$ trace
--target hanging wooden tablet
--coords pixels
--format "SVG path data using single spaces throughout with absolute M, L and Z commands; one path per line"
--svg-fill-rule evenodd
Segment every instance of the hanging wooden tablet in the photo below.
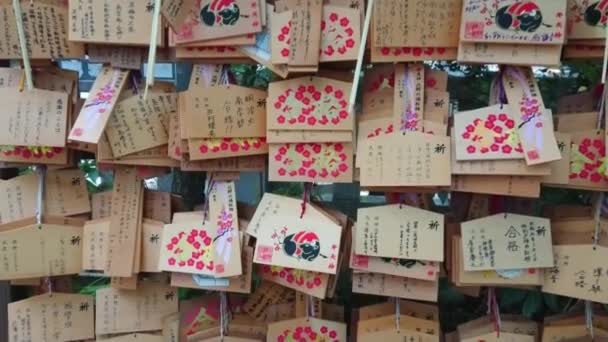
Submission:
M 266 93 L 258 90 L 230 85 L 212 87 L 188 91 L 184 97 L 184 110 L 187 114 L 184 118 L 189 144 L 190 160 L 197 160 L 216 159 L 216 158 L 264 154 L 268 151 L 265 139 L 266 113 Z M 203 117 L 193 113 L 204 113 Z
M 299 220 L 299 211 L 295 211 L 290 215 L 278 214 L 264 219 L 264 224 L 258 231 L 254 262 L 269 265 L 273 265 L 332 274 L 336 274 L 339 253 L 341 228 L 329 219 L 317 219 L 305 215 Z
M 104 339 L 104 341 L 111 342 L 137 342 L 143 339 L 148 342 L 164 342 L 163 336 L 159 335 L 150 334 L 144 333 L 134 333 L 132 334 L 128 334 L 110 338 L 108 339 Z
M 434 261 L 443 261 L 443 250 L 432 246 L 443 246 L 443 232 L 444 220 L 443 215 L 404 205 L 397 204 L 377 207 L 362 208 L 358 210 L 358 228 L 356 232 L 354 251 L 359 255 Z
M 566 0 L 555 1 L 539 0 L 532 2 L 513 2 L 508 0 L 494 1 L 484 0 L 480 2 L 465 0 L 463 4 L 463 11 L 460 32 L 459 61 L 467 62 L 502 63 L 504 58 L 508 58 L 504 63 L 519 65 L 533 65 L 542 60 L 544 64 L 555 65 L 559 63 L 559 57 L 566 34 Z M 514 13 L 520 14 L 514 20 Z M 545 59 L 538 59 L 542 55 Z
M 162 2 L 161 12 L 164 18 L 174 31 L 177 31 L 188 20 L 191 15 L 192 10 L 196 7 L 197 0 L 167 0 Z
M 510 214 L 500 214 L 461 223 L 462 237 L 462 247 L 464 254 L 464 271 L 498 270 L 540 267 L 552 267 L 553 263 L 550 221 L 543 218 L 519 215 Z
M 391 117 L 393 110 L 394 93 L 393 89 L 395 85 L 395 65 L 376 65 L 365 72 L 363 82 L 363 93 L 361 121 Z
M 532 268 L 512 270 L 501 270 L 497 271 L 493 270 L 479 271 L 465 271 L 464 267 L 462 243 L 462 238 L 458 236 L 453 238 L 453 252 L 452 281 L 459 286 L 514 286 L 518 285 L 529 286 L 538 286 L 542 285 L 544 271 L 537 268 Z
M 438 322 L 435 322 L 400 314 L 398 317 L 393 314 L 361 321 L 358 322 L 357 331 L 357 340 L 364 342 L 378 341 L 378 339 L 395 340 L 411 340 L 425 342 L 436 342 L 440 341 L 440 330 Z
M 608 179 L 604 174 L 606 170 L 605 147 L 604 130 L 593 130 L 578 131 L 570 133 L 571 137 L 570 178 L 569 184 L 575 188 L 592 189 L 606 189 L 608 186 Z
M 538 198 L 540 194 L 541 177 L 537 176 L 510 176 L 502 175 L 498 176 L 478 175 L 458 175 L 453 177 L 452 191 L 475 193 L 499 195 L 534 198 Z
M 150 37 L 152 29 L 154 5 L 146 0 L 133 0 L 126 4 L 120 0 L 107 0 L 103 2 L 91 2 L 85 6 L 77 0 L 69 0 L 70 15 L 69 20 L 69 40 L 77 42 L 112 44 L 122 45 L 126 44 L 146 46 L 150 44 Z M 164 41 L 164 31 L 159 28 L 159 33 L 156 45 L 162 46 Z
M 544 292 L 564 295 L 602 303 L 606 303 L 608 299 L 604 294 L 602 290 L 604 286 L 603 268 L 598 263 L 604 258 L 607 251 L 606 247 L 601 246 L 583 245 L 561 245 L 553 247 L 553 251 L 555 259 L 555 267 L 548 270 L 545 274 L 544 282 L 542 290 Z
M 414 1 L 391 1 L 375 3 L 372 24 L 371 60 L 375 63 L 424 61 L 429 60 L 452 60 L 456 58 L 458 41 L 454 38 L 458 33 L 460 22 L 460 9 L 463 1 L 455 0 L 456 1 L 419 3 Z
M 112 195 L 112 212 L 110 228 L 109 232 L 108 257 L 105 269 L 106 273 L 113 276 L 124 277 L 130 277 L 134 274 L 136 256 L 135 251 L 137 244 L 141 223 L 141 219 L 143 202 L 143 181 L 137 176 L 135 168 L 131 167 L 118 167 L 116 170 Z
M 68 123 L 68 93 L 35 89 L 30 91 L 20 92 L 18 88 L 0 88 L 0 97 L 5 111 L 5 115 L 0 116 L 0 145 L 32 146 L 65 147 L 66 142 L 65 135 Z M 40 116 L 40 112 L 48 113 L 47 117 Z
M 23 20 L 23 24 L 29 52 L 29 58 L 38 59 L 81 58 L 84 54 L 84 44 L 73 42 L 68 39 L 70 13 L 66 2 L 50 1 L 27 2 L 21 1 L 22 13 L 37 13 L 37 15 L 29 16 L 27 20 Z M 0 24 L 0 34 L 3 38 L 0 44 L 0 59 L 22 59 L 17 31 L 17 22 L 11 2 L 7 1 L 0 4 L 0 10 L 3 14 Z
M 50 216 L 69 216 L 91 212 L 91 205 L 88 194 L 86 176 L 80 169 L 67 169 L 66 170 L 50 171 L 46 173 L 45 188 L 45 198 L 44 202 L 45 206 L 44 213 Z
M 161 283 L 142 282 L 136 291 L 116 289 L 111 287 L 96 290 L 95 314 L 96 312 L 95 331 L 96 335 L 158 330 L 162 329 L 162 322 L 163 318 L 178 311 L 178 297 L 175 289 Z
M 205 284 L 199 281 L 198 282 L 193 279 L 197 278 L 191 274 L 181 273 L 172 273 L 171 278 L 171 286 L 176 287 L 183 287 L 204 290 L 242 293 L 251 294 L 253 267 L 253 257 L 254 251 L 252 247 L 245 247 L 242 251 L 242 262 L 241 260 L 243 274 L 238 276 L 226 278 L 221 278 L 228 281 L 228 285 L 212 284 Z
M 230 2 L 225 2 L 214 0 L 203 0 L 198 3 L 198 6 L 190 10 L 189 16 L 181 26 L 175 30 L 177 34 L 176 40 L 177 44 L 197 42 L 221 38 L 225 38 L 244 35 L 244 34 L 260 32 L 262 28 L 260 2 L 256 0 L 237 0 Z
M 53 293 L 36 296 L 8 304 L 8 325 L 10 330 L 8 342 L 17 342 L 29 340 L 69 341 L 95 338 L 94 323 L 94 296 L 60 293 Z
M 394 297 L 419 300 L 424 301 L 437 302 L 438 290 L 438 281 L 429 281 L 372 273 L 353 273 L 353 280 L 352 291 L 355 293 L 370 294 L 378 296 Z
M 570 176 L 570 165 L 572 153 L 571 134 L 556 132 L 555 135 L 556 139 L 562 158 L 559 160 L 549 163 L 551 170 L 550 176 L 543 176 L 542 182 L 546 184 L 568 184 Z
M 152 93 L 144 101 L 143 96 L 136 96 L 128 98 L 117 103 L 110 116 L 105 131 L 109 143 L 114 157 L 118 158 L 168 144 L 168 134 L 167 130 L 170 112 L 171 113 L 176 111 L 177 99 L 175 94 L 168 94 Z
M 325 78 L 315 77 L 304 77 L 283 81 L 270 83 L 268 97 L 268 116 L 267 121 L 269 130 L 352 130 L 354 117 L 347 112 L 347 102 L 352 84 Z
M 482 108 L 470 111 L 456 113 L 454 116 L 454 130 L 456 157 L 457 161 L 468 160 L 524 159 L 524 155 L 515 121 L 511 109 L 511 105 L 494 105 L 494 106 Z
M 72 141 L 84 143 L 94 144 L 98 143 L 105 129 L 106 125 L 122 91 L 125 86 L 129 75 L 129 71 L 123 71 L 104 66 L 99 73 L 91 90 L 91 94 L 96 94 L 88 97 L 69 135 L 68 139 Z
M 323 320 L 316 318 L 300 318 L 292 320 L 275 322 L 268 325 L 267 339 L 272 341 L 291 340 L 302 339 L 307 340 L 324 339 L 328 341 L 346 341 L 347 337 L 346 328 L 346 324 L 337 322 Z
M 282 267 L 266 265 L 262 266 L 258 267 L 258 273 L 263 279 L 306 294 L 317 298 L 324 299 L 326 295 L 329 278 L 329 274 Z
M 0 223 L 5 224 L 36 216 L 36 197 L 39 190 L 38 178 L 37 174 L 31 173 L 0 182 L 0 191 L 5 195 L 5 200 L 0 202 Z
M 89 221 L 84 224 L 82 242 L 83 247 L 82 260 L 82 269 L 89 271 L 104 271 L 109 247 L 108 243 L 110 226 L 111 221 L 109 217 L 95 220 Z
M 451 185 L 450 156 L 450 138 L 430 135 L 417 132 L 411 132 L 404 135 L 395 133 L 388 135 L 380 136 L 365 141 L 362 147 L 362 153 L 357 157 L 361 159 L 361 185 L 366 186 L 447 186 Z
M 394 123 L 400 132 L 418 131 L 422 131 L 422 122 L 424 119 L 424 97 L 425 69 L 423 64 L 417 63 L 411 63 L 409 64 L 398 64 L 395 68 L 395 76 L 393 117 Z
M 269 152 L 269 181 L 298 181 L 311 182 L 328 181 L 340 183 L 348 183 L 352 182 L 353 158 L 352 144 L 334 143 L 303 143 L 289 144 L 271 144 Z
M 0 232 L 0 237 L 3 247 L 0 251 L 3 261 L 0 279 L 5 280 L 73 274 L 79 273 L 82 269 L 81 257 L 82 253 L 82 227 L 57 224 L 49 224 L 43 223 L 41 226 L 31 223 L 21 228 L 11 229 Z
M 354 273 L 379 273 L 384 274 L 430 281 L 435 281 L 439 274 L 440 263 L 431 261 L 425 261 L 401 258 L 378 257 L 356 254 L 353 247 L 350 257 L 350 265 Z M 356 230 L 353 225 L 353 245 L 356 245 Z
M 604 5 L 600 2 L 591 2 L 583 0 L 569 0 L 568 2 L 567 23 L 568 39 L 581 39 L 585 40 L 590 39 L 605 39 L 605 32 L 606 18 L 603 12 L 605 10 Z
M 524 153 L 527 165 L 535 165 L 561 159 L 561 155 L 555 138 L 551 111 L 545 108 L 537 85 L 531 70 L 512 67 L 507 67 L 503 79 L 503 84 L 507 98 L 512 109 L 517 111 L 513 118 L 517 126 L 518 133 Z

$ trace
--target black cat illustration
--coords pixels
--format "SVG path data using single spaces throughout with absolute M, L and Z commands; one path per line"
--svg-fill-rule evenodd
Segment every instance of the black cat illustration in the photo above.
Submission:
M 587 24 L 591 26 L 595 26 L 606 23 L 606 17 L 608 13 L 608 0 L 603 0 L 594 3 L 587 7 L 584 13 L 584 19 Z
M 203 7 L 200 13 L 201 21 L 208 26 L 236 25 L 236 24 L 241 16 L 239 7 L 236 3 L 236 0 L 212 0 L 211 2 Z
M 542 14 L 539 7 L 534 2 L 528 1 L 526 2 L 518 2 L 501 8 L 497 11 L 495 19 L 498 26 L 503 29 L 511 29 L 520 30 L 526 32 L 534 32 L 542 25 L 546 27 L 551 27 L 550 25 L 544 24 Z
M 287 255 L 308 261 L 312 261 L 320 256 L 326 259 L 326 256 L 320 254 L 320 244 L 319 237 L 314 232 L 300 231 L 300 232 L 286 236 L 282 242 L 283 250 Z

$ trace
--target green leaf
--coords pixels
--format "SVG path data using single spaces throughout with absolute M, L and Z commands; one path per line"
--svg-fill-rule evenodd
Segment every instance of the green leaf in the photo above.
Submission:
M 522 315 L 527 318 L 532 319 L 536 317 L 542 317 L 543 311 L 544 313 L 543 298 L 542 294 L 539 290 L 534 292 L 530 292 L 526 298 L 522 310 Z
M 558 313 L 562 312 L 563 305 L 561 305 L 559 296 L 551 294 L 545 294 L 544 292 L 543 296 L 543 300 L 545 304 L 549 309 L 550 311 L 554 313 Z
M 527 290 L 524 290 L 512 288 L 501 288 L 497 290 L 497 300 L 500 307 L 501 311 L 505 311 L 509 312 L 520 309 L 526 299 L 528 292 Z

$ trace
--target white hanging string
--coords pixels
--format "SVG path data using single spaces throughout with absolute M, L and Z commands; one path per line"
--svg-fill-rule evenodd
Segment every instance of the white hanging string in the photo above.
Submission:
M 399 334 L 400 330 L 400 299 L 397 297 L 394 298 L 395 302 L 395 319 L 396 329 Z
M 35 168 L 38 178 L 38 187 L 36 209 L 36 224 L 38 225 L 38 229 L 42 229 L 42 225 L 44 212 L 44 202 L 46 170 L 46 165 L 39 165 Z M 45 282 L 49 295 L 52 296 L 53 292 L 53 285 L 51 277 L 46 277 Z
M 16 23 L 18 34 L 19 41 L 21 52 L 24 68 L 27 90 L 30 91 L 34 89 L 32 74 L 31 66 L 29 56 L 29 52 L 27 48 L 27 44 L 23 22 L 22 11 L 21 7 L 20 0 L 13 0 L 13 8 L 16 19 Z
M 360 75 L 362 67 L 370 24 L 374 0 L 368 0 L 368 3 L 366 11 L 364 24 L 362 32 L 361 40 L 359 48 L 353 82 L 350 95 L 349 104 L 349 108 L 348 112 L 350 116 L 354 114 L 354 108 L 356 100 L 358 86 L 360 81 Z
M 603 59 L 602 78 L 602 84 L 606 84 L 606 75 L 608 64 L 608 25 L 606 25 L 605 28 L 605 46 Z
M 306 318 L 308 322 L 311 317 L 314 318 L 316 315 L 314 305 L 312 297 L 313 296 L 307 295 L 306 300 Z
M 222 291 L 221 293 L 220 291 L 220 340 L 223 341 L 224 337 L 228 330 L 228 326 L 230 319 L 230 315 L 226 293 Z
M 588 333 L 592 340 L 594 339 L 594 335 L 593 316 L 593 302 L 586 300 L 585 303 L 585 318 L 586 326 Z
M 602 121 L 602 120 L 604 116 L 606 96 L 608 96 L 608 87 L 604 86 L 601 97 L 600 101 L 600 105 L 598 111 L 598 116 L 596 125 L 596 129 L 601 129 Z
M 161 0 L 155 0 L 154 6 L 152 26 L 152 32 L 151 30 L 148 58 L 146 74 L 146 83 L 144 93 L 144 100 L 147 98 L 149 87 L 154 85 L 155 67 L 156 62 L 157 42 L 158 35 L 159 29 L 160 16 Z
M 39 228 L 41 228 L 44 208 L 44 203 L 45 181 L 46 165 L 40 165 L 36 167 L 36 171 L 38 175 L 38 188 L 37 199 L 36 218 L 36 222 Z
M 593 247 L 595 250 L 599 242 L 600 236 L 601 209 L 604 201 L 604 193 L 600 192 L 596 201 L 596 204 L 594 210 L 594 217 L 595 227 L 593 239 Z

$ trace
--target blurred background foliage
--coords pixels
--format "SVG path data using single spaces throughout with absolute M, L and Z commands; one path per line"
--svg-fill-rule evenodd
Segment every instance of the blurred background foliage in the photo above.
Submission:
M 451 101 L 457 104 L 458 110 L 467 110 L 487 106 L 491 84 L 497 74 L 498 66 L 494 65 L 464 66 L 457 63 L 432 62 L 428 65 L 434 69 L 449 71 L 450 76 L 448 85 Z M 546 106 L 555 110 L 559 97 L 593 89 L 599 82 L 601 71 L 601 64 L 592 62 L 565 63 L 559 68 L 534 68 L 535 74 Z M 529 289 L 501 288 L 496 291 L 501 313 L 520 314 L 528 318 L 541 321 L 547 315 L 565 312 L 581 305 L 577 300 L 541 293 L 539 289 Z M 487 291 L 483 289 L 479 297 L 468 297 L 451 284 L 443 277 L 440 282 L 439 303 L 442 327 L 446 331 L 452 331 L 460 324 L 487 314 Z M 230 75 L 231 81 L 243 86 L 265 89 L 275 76 L 267 68 L 257 65 L 230 65 Z M 172 171 L 172 191 L 183 196 L 191 206 L 202 200 L 201 195 L 205 174 Z M 352 294 L 352 285 L 349 270 L 341 275 L 334 303 L 345 305 L 347 314 L 354 308 L 385 301 L 385 297 Z M 563 189 L 543 188 L 536 210 L 540 216 L 544 204 L 588 204 L 592 195 L 589 192 Z M 89 189 L 93 193 L 112 189 L 112 174 L 97 168 L 95 161 L 86 159 L 80 162 L 80 168 L 86 173 Z M 304 187 L 302 183 L 277 183 L 268 184 L 268 191 L 292 197 L 302 197 Z M 108 286 L 108 281 L 92 278 L 82 278 L 75 285 L 82 293 L 93 294 L 96 288 Z M 199 296 L 203 292 L 189 289 L 180 289 L 180 298 L 184 299 Z M 314 190 L 311 198 L 318 200 L 322 199 Z M 359 201 L 354 201 L 353 206 L 361 205 Z M 443 194 L 442 199 L 447 201 L 447 195 Z M 362 101 L 359 95 L 358 102 Z

